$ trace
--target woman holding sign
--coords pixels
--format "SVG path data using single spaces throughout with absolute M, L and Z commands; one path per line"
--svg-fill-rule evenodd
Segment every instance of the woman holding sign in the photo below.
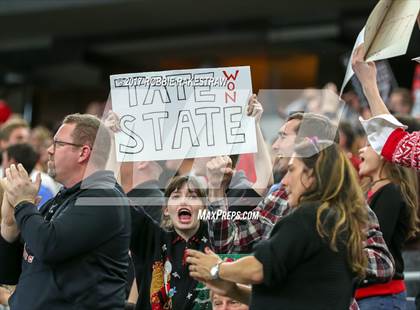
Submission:
M 187 261 L 190 265 L 190 276 L 205 282 L 212 288 L 217 287 L 219 293 L 227 294 L 231 297 L 242 302 L 250 303 L 250 309 L 285 309 L 290 310 L 313 309 L 348 309 L 350 305 L 357 280 L 364 277 L 367 264 L 366 257 L 363 253 L 363 242 L 366 238 L 364 232 L 368 222 L 368 216 L 362 190 L 359 185 L 356 173 L 344 152 L 335 144 L 322 148 L 332 143 L 317 142 L 315 138 L 305 141 L 296 147 L 295 152 L 289 163 L 288 173 L 283 180 L 288 192 L 288 204 L 296 210 L 275 225 L 269 239 L 258 244 L 253 255 L 231 263 L 225 263 L 208 250 L 206 254 L 189 249 Z M 242 285 L 253 285 L 251 290 Z
M 374 62 L 364 62 L 364 44 L 355 49 L 352 60 L 352 66 L 355 73 L 363 88 L 364 93 L 368 101 L 373 117 L 367 120 L 360 119 L 365 130 L 370 144 L 375 151 L 389 161 L 399 165 L 420 170 L 420 132 L 416 131 L 411 133 L 405 131 L 406 126 L 398 121 L 395 117 L 391 115 L 380 95 L 377 84 L 377 74 L 376 67 Z
M 136 309 L 147 310 L 173 309 L 173 310 L 193 309 L 198 292 L 197 286 L 198 282 L 189 276 L 188 267 L 186 263 L 186 249 L 193 249 L 201 251 L 209 245 L 209 241 L 206 223 L 198 219 L 200 210 L 204 210 L 206 205 L 206 195 L 199 183 L 193 176 L 181 176 L 173 179 L 166 188 L 165 194 L 166 202 L 163 208 L 162 220 L 160 224 L 151 219 L 145 212 L 142 207 L 133 207 L 131 212 L 132 220 L 132 233 L 130 249 L 136 268 L 136 277 L 139 294 Z
M 207 196 L 198 180 L 191 176 L 179 176 L 173 178 L 166 187 L 164 195 L 164 202 L 162 208 L 162 217 L 159 223 L 150 216 L 150 208 L 158 207 L 159 196 L 152 200 L 144 196 L 134 197 L 133 201 L 137 205 L 131 207 L 131 231 L 130 250 L 134 265 L 138 296 L 136 310 L 182 310 L 193 309 L 197 303 L 195 301 L 199 291 L 198 282 L 189 276 L 185 252 L 188 248 L 203 250 L 209 243 L 207 223 L 198 219 L 199 213 L 206 209 Z M 114 112 L 110 112 L 105 121 L 106 126 L 113 132 L 119 132 L 119 117 Z
M 380 227 L 387 245 L 395 261 L 395 274 L 392 280 L 386 283 L 369 282 L 365 281 L 356 292 L 356 298 L 361 310 L 376 309 L 377 304 L 383 304 L 390 308 L 406 309 L 406 291 L 403 272 L 404 272 L 404 263 L 402 255 L 402 249 L 405 243 L 409 238 L 414 237 L 419 230 L 419 219 L 417 215 L 418 203 L 418 190 L 417 177 L 414 171 L 408 168 L 402 167 L 387 161 L 375 152 L 372 147 L 369 145 L 359 151 L 362 162 L 360 166 L 359 174 L 364 177 L 369 177 L 372 181 L 367 193 L 369 205 L 378 217 Z

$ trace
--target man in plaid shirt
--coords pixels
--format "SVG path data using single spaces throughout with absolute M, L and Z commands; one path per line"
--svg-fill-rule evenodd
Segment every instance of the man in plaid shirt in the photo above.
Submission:
M 268 239 L 275 223 L 294 211 L 287 205 L 287 193 L 280 183 L 280 188 L 272 192 L 252 210 L 258 213 L 258 219 L 244 220 L 229 220 L 224 217 L 218 217 L 208 222 L 210 241 L 217 253 L 248 253 L 254 244 L 262 240 Z M 376 215 L 367 205 L 369 213 L 369 225 L 367 233 L 367 238 L 364 245 L 364 250 L 368 258 L 367 276 L 364 282 L 386 282 L 392 279 L 394 272 L 394 262 L 381 233 Z M 291 116 L 280 130 L 278 139 L 273 145 L 273 149 L 277 154 L 281 153 L 298 139 L 308 133 L 317 133 L 324 139 L 337 140 L 335 129 L 327 119 L 318 115 L 306 113 L 298 113 Z M 209 202 L 208 211 L 215 213 L 219 210 L 227 212 L 229 207 L 223 191 L 223 186 L 216 187 L 212 186 L 209 189 Z M 215 158 L 208 166 L 209 181 L 213 174 L 213 179 L 220 178 L 221 171 L 228 171 L 220 167 L 229 167 L 229 157 Z M 357 303 L 353 301 L 350 309 L 358 309 Z M 305 120 L 305 129 L 300 125 Z

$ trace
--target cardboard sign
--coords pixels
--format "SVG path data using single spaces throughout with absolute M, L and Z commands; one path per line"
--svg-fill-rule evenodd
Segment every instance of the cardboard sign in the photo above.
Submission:
M 364 42 L 365 54 L 365 59 L 367 62 L 381 60 L 402 55 L 406 53 L 409 42 L 415 23 L 416 19 L 420 22 L 420 17 L 419 13 L 420 5 L 420 0 L 380 0 L 371 13 L 364 27 L 359 34 L 354 45 L 351 56 L 348 63 L 345 76 L 340 91 L 340 98 L 344 89 L 348 82 L 354 74 L 351 66 L 354 49 Z
M 112 104 L 113 110 L 120 118 L 121 132 L 116 134 L 116 152 L 118 161 L 139 161 L 180 159 L 257 152 L 255 125 L 255 120 L 251 117 L 246 116 L 246 108 L 252 92 L 250 67 L 227 67 L 220 68 L 182 70 L 112 75 L 110 79 Z
M 370 15 L 366 24 L 365 36 L 364 40 L 366 52 L 365 57 L 366 61 L 374 61 L 403 55 L 406 53 L 409 42 L 420 8 L 420 1 L 416 0 L 380 0 Z

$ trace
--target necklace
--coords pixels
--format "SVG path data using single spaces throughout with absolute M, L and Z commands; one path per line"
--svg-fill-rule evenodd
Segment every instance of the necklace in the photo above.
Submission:
M 372 190 L 374 186 L 378 183 L 386 180 L 390 181 L 390 179 L 388 178 L 382 178 L 380 179 L 379 179 L 375 181 L 373 181 L 370 185 L 370 189 Z

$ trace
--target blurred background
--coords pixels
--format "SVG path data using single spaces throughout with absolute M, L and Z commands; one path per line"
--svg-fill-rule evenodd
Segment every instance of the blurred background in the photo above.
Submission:
M 119 73 L 221 66 L 251 65 L 254 93 L 261 89 L 321 88 L 328 82 L 333 82 L 340 86 L 345 72 L 344 60 L 375 4 L 376 0 L 354 0 L 350 1 L 330 0 L 305 1 L 267 0 L 263 1 L 243 0 L 200 2 L 188 0 L 169 1 L 121 0 L 56 0 L 46 1 L 15 0 L 0 2 L 0 98 L 5 100 L 15 113 L 21 113 L 32 126 L 42 124 L 51 128 L 68 113 L 100 110 L 109 93 L 109 75 Z M 409 59 L 419 56 L 420 47 L 419 32 L 415 26 L 407 55 L 388 61 L 399 85 L 411 89 L 416 64 Z
M 312 106 L 315 110 L 321 106 L 321 100 L 327 100 L 324 90 L 334 92 L 342 85 L 348 58 L 357 36 L 378 0 L 259 0 L 200 1 L 184 0 L 173 1 L 165 0 L 3 0 L 0 5 L 0 125 L 14 114 L 20 114 L 29 124 L 22 125 L 29 135 L 29 127 L 35 128 L 30 139 L 41 156 L 44 169 L 48 156 L 46 152 L 58 123 L 67 115 L 75 112 L 96 114 L 101 117 L 110 91 L 109 75 L 113 74 L 165 70 L 246 65 L 251 67 L 253 90 L 258 93 L 265 110 L 261 124 L 267 143 L 273 143 L 279 128 L 289 112 Z M 420 65 L 410 59 L 420 56 L 420 31 L 416 24 L 406 55 L 377 63 L 381 94 L 391 111 L 403 117 L 418 118 L 410 123 L 410 130 L 420 130 Z M 365 145 L 366 138 L 358 120 L 359 115 L 370 116 L 358 81 L 354 78 L 347 86 L 343 95 L 344 107 L 339 130 L 343 146 L 353 159 L 357 159 L 357 150 Z M 405 256 L 408 291 L 411 300 L 420 290 L 420 235 L 407 245 Z M 250 180 L 256 177 L 252 159 L 241 157 L 236 169 L 242 168 Z M 338 109 L 326 111 L 329 117 L 336 119 Z M 188 170 L 193 165 L 185 160 Z

